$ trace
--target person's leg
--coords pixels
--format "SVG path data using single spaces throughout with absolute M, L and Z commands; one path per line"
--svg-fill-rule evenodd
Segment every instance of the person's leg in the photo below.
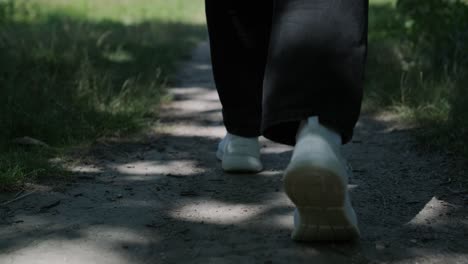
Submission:
M 213 71 L 217 90 L 223 107 L 223 114 L 224 124 L 228 133 L 218 146 L 217 156 L 222 162 L 222 168 L 226 171 L 259 172 L 263 167 L 260 160 L 260 145 L 257 138 L 260 134 L 262 110 L 262 87 L 268 50 L 272 18 L 273 0 L 206 0 L 206 12 L 209 32 Z
M 260 131 L 262 111 L 262 88 L 270 35 L 273 0 L 206 0 L 206 11 L 210 42 L 213 70 L 216 86 L 223 108 L 224 123 L 228 132 L 235 135 L 245 137 L 260 137 Z
M 281 0 L 275 2 L 271 43 L 264 84 L 263 109 L 263 121 L 262 128 L 264 136 L 275 141 L 291 145 L 295 144 L 297 130 L 301 121 L 311 116 L 318 116 L 320 123 L 335 130 L 341 135 L 343 144 L 351 139 L 360 111 L 362 96 L 363 79 L 367 46 L 367 22 L 368 0 Z
M 349 175 L 346 162 L 341 155 L 340 145 L 350 140 L 360 111 L 367 42 L 367 0 L 279 0 L 275 2 L 272 36 L 264 84 L 263 113 L 263 130 L 264 136 L 278 142 L 295 146 L 291 160 L 284 174 L 285 192 L 296 206 L 295 221 L 295 228 L 292 235 L 292 239 L 304 241 L 331 240 L 348 240 L 360 236 L 356 216 L 351 204 L 347 187 Z

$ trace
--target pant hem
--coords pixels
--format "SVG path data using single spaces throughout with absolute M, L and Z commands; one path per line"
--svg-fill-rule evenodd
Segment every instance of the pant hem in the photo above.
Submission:
M 322 114 L 322 115 L 310 110 L 297 111 L 292 111 L 284 112 L 280 115 L 275 116 L 275 118 L 264 118 L 262 124 L 262 135 L 270 140 L 287 145 L 294 146 L 296 142 L 296 135 L 301 121 L 302 121 L 312 116 L 318 116 L 320 124 L 334 130 L 341 135 L 343 144 L 349 143 L 353 135 L 354 125 L 352 127 L 348 125 L 344 126 L 337 121 Z

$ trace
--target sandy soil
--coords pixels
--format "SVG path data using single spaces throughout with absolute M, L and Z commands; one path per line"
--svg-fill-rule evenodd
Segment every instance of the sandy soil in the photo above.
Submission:
M 282 172 L 289 160 L 291 148 L 263 140 L 263 158 L 266 170 L 258 175 L 229 175 L 223 173 L 214 154 L 217 142 L 225 133 L 221 120 L 220 107 L 213 85 L 207 44 L 203 43 L 194 52 L 193 58 L 181 67 L 179 86 L 170 89 L 176 100 L 164 108 L 154 132 L 137 139 L 101 141 L 87 153 L 83 162 L 73 168 L 77 172 L 76 179 L 66 185 L 36 187 L 36 192 L 20 200 L 0 207 L 0 263 L 98 263 L 103 264 L 136 263 L 416 263 L 468 263 L 468 194 L 453 179 L 456 173 L 466 173 L 454 167 L 454 157 L 420 150 L 410 136 L 411 128 L 401 126 L 389 116 L 363 116 L 357 127 L 355 139 L 345 147 L 345 153 L 353 167 L 353 176 L 349 187 L 360 222 L 363 239 L 354 243 L 324 243 L 301 244 L 290 241 L 293 208 L 282 190 Z

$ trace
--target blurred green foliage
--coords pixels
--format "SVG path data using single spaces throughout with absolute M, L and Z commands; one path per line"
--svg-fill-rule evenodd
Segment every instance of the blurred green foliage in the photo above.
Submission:
M 86 145 L 101 137 L 118 137 L 127 135 L 145 128 L 157 119 L 159 104 L 167 99 L 165 89 L 176 69 L 176 63 L 187 56 L 194 44 L 206 37 L 203 16 L 203 2 L 199 0 L 130 0 L 28 0 L 0 1 L 1 18 L 0 29 L 0 189 L 14 189 L 36 178 L 64 175 L 48 161 L 53 158 L 62 156 L 69 147 Z M 50 145 L 52 149 L 19 146 L 14 139 L 26 136 L 40 140 Z
M 424 129 L 420 130 L 418 134 L 425 144 L 435 146 L 442 147 L 468 154 L 468 88 L 467 84 L 468 64 L 468 5 L 466 0 L 406 0 L 388 1 L 371 1 L 370 34 L 370 47 L 368 77 L 367 107 L 374 110 L 388 107 L 396 111 L 409 120 L 419 122 Z
M 413 49 L 420 58 L 428 58 L 427 63 L 424 67 L 433 68 L 439 68 L 442 66 L 452 68 L 447 70 L 456 70 L 455 67 L 465 66 L 468 62 L 468 7 L 465 1 L 457 0 L 427 0 L 423 1 L 411 0 L 399 0 L 397 3 L 397 8 L 403 16 L 406 24 L 411 26 L 407 28 L 407 35 L 414 45 L 418 45 L 417 49 Z

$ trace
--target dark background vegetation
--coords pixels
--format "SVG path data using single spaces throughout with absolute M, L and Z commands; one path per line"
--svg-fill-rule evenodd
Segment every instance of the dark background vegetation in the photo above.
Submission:
M 418 130 L 417 136 L 427 145 L 440 147 L 468 156 L 468 128 L 468 88 L 467 84 L 468 70 L 468 8 L 467 1 L 453 0 L 428 0 L 424 1 L 410 0 L 400 0 L 396 2 L 382 1 L 378 4 L 371 5 L 370 42 L 367 95 L 366 107 L 373 110 L 381 110 L 386 107 L 399 114 L 404 119 L 414 122 L 418 122 L 422 129 Z
M 155 2 L 140 0 L 133 5 L 120 8 L 118 2 L 106 13 L 93 16 L 84 15 L 92 8 L 98 9 L 90 3 L 103 3 L 109 0 L 91 1 L 81 0 L 71 7 L 56 5 L 59 0 L 31 1 L 37 4 L 22 4 L 26 1 L 0 1 L 0 190 L 14 190 L 38 178 L 64 174 L 60 167 L 52 165 L 49 159 L 64 157 L 69 147 L 84 146 L 101 137 L 123 136 L 140 131 L 157 119 L 157 110 L 160 103 L 168 100 L 164 88 L 170 82 L 178 61 L 187 55 L 194 44 L 206 37 L 202 16 L 202 1 L 180 0 Z M 365 106 L 366 111 L 393 111 L 404 121 L 416 123 L 422 128 L 415 130 L 423 145 L 468 156 L 468 5 L 466 0 L 370 0 L 370 45 Z M 27 136 L 47 143 L 50 147 L 17 145 L 15 139 Z

